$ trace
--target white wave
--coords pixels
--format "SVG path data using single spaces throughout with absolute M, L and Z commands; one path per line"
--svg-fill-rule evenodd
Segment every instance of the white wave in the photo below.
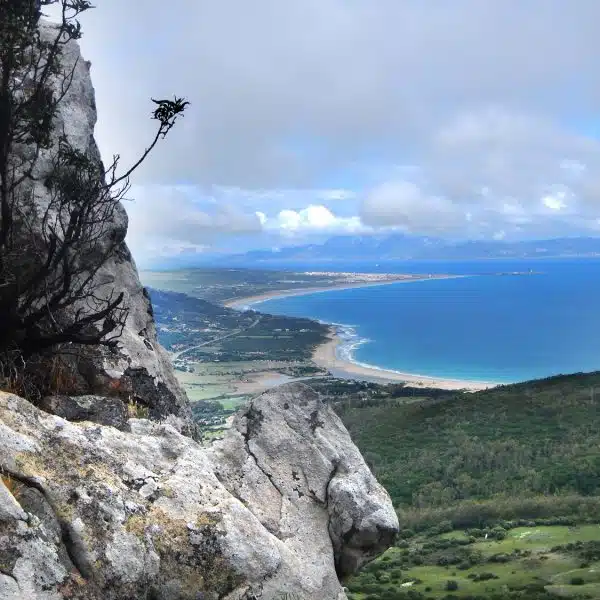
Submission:
M 337 356 L 339 359 L 367 369 L 378 371 L 385 373 L 391 373 L 399 375 L 410 375 L 406 372 L 388 368 L 381 367 L 370 363 L 362 362 L 356 359 L 355 354 L 360 347 L 373 341 L 368 338 L 360 337 L 354 325 L 327 323 L 335 327 L 337 336 L 342 340 L 336 351 Z M 410 373 L 411 377 L 434 378 L 433 376 L 414 373 Z
M 339 359 L 344 361 L 356 363 L 354 355 L 358 348 L 372 341 L 370 339 L 362 337 L 358 334 L 356 326 L 347 324 L 333 323 L 326 323 L 334 327 L 337 335 L 341 342 L 336 349 L 336 354 Z

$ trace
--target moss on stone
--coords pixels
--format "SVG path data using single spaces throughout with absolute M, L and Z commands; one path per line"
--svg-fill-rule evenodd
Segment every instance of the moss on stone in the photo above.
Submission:
M 233 590 L 241 581 L 241 577 L 228 565 L 228 561 L 221 555 L 219 537 L 223 534 L 219 531 L 220 515 L 212 513 L 202 513 L 193 524 L 188 524 L 185 520 L 173 517 L 160 507 L 153 506 L 146 514 L 136 514 L 129 517 L 125 524 L 126 530 L 141 539 L 149 537 L 160 558 L 160 572 L 159 577 L 164 583 L 174 580 L 178 580 L 182 599 L 195 598 L 198 591 L 213 594 L 217 598 Z

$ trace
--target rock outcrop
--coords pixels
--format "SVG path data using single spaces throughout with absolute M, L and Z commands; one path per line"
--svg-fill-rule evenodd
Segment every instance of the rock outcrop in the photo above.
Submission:
M 297 384 L 279 388 L 252 401 L 235 418 L 234 425 L 223 440 L 204 448 L 169 425 L 138 419 L 129 420 L 130 433 L 89 422 L 73 423 L 41 411 L 20 397 L 0 392 L 0 467 L 3 477 L 0 486 L 0 598 L 37 600 L 64 599 L 123 600 L 151 598 L 157 600 L 276 599 L 289 594 L 295 598 L 309 600 L 340 600 L 346 597 L 338 579 L 379 554 L 390 544 L 399 526 L 388 496 L 374 478 L 338 417 L 310 388 Z
M 44 397 L 37 405 L 43 410 L 73 422 L 87 421 L 115 427 L 122 430 L 129 431 L 128 418 L 128 410 L 124 403 L 118 398 L 87 395 L 80 396 L 52 396 Z
M 95 294 L 100 298 L 108 298 L 110 294 L 124 292 L 123 305 L 129 310 L 125 328 L 120 336 L 118 352 L 110 352 L 100 347 L 81 347 L 76 359 L 71 359 L 71 368 L 75 377 L 73 393 L 115 397 L 147 407 L 151 418 L 163 418 L 168 415 L 179 416 L 184 431 L 189 434 L 193 432 L 190 409 L 185 393 L 175 378 L 168 354 L 158 343 L 150 298 L 140 282 L 135 263 L 124 241 L 128 225 L 127 214 L 120 203 L 113 214 L 104 236 L 106 244 L 119 241 L 117 252 L 94 274 Z M 44 185 L 45 178 L 52 168 L 52 160 L 57 148 L 59 135 L 65 135 L 73 147 L 100 163 L 101 159 L 93 135 L 97 117 L 94 90 L 90 76 L 90 63 L 83 60 L 77 43 L 70 42 L 63 48 L 62 61 L 64 72 L 73 74 L 71 84 L 59 107 L 53 130 L 56 139 L 53 147 L 42 151 L 37 159 L 33 179 L 23 184 L 30 187 L 38 210 L 41 215 L 48 205 L 50 190 Z M 42 37 L 53 39 L 56 34 L 53 26 L 42 21 L 40 27 Z M 25 146 L 19 151 L 25 154 L 30 150 Z M 102 255 L 102 249 L 98 247 L 98 254 Z

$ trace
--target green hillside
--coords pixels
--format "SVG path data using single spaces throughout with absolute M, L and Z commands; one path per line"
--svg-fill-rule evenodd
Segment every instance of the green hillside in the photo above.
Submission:
M 458 394 L 437 399 L 414 402 L 398 399 L 337 404 L 337 409 L 356 442 L 399 508 L 406 509 L 442 508 L 472 499 L 481 500 L 496 498 L 517 500 L 543 495 L 548 498 L 569 495 L 588 497 L 600 494 L 600 373 L 584 375 L 562 376 L 533 382 L 501 387 L 473 394 Z
M 474 393 L 449 394 L 431 398 L 378 394 L 333 401 L 353 437 L 382 484 L 388 489 L 396 506 L 402 527 L 401 538 L 395 547 L 348 583 L 354 599 L 363 600 L 406 598 L 546 598 L 563 597 L 600 598 L 600 464 L 600 373 L 556 377 Z

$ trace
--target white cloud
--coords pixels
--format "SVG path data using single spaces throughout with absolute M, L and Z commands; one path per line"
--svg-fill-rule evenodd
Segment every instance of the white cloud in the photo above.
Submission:
M 262 226 L 264 226 L 267 221 L 267 219 L 266 214 L 260 211 L 256 211 L 256 213 L 255 213 L 258 218 L 261 225 Z
M 496 107 L 464 114 L 452 120 L 423 141 L 420 168 L 413 172 L 413 181 L 391 181 L 375 187 L 364 197 L 361 213 L 365 222 L 373 225 L 398 224 L 415 233 L 439 232 L 443 235 L 470 237 L 493 235 L 494 230 L 502 230 L 507 235 L 545 235 L 544 230 L 555 232 L 562 224 L 570 233 L 574 226 L 582 232 L 593 227 L 600 210 L 600 141 L 576 134 L 540 117 L 509 112 Z
M 428 234 L 448 232 L 465 225 L 469 219 L 467 211 L 443 197 L 427 193 L 416 184 L 408 181 L 391 181 L 376 187 L 367 194 L 362 205 L 362 221 L 367 225 L 378 227 L 401 227 L 410 232 Z
M 155 256 L 171 256 L 186 252 L 200 253 L 209 249 L 217 237 L 258 233 L 263 229 L 260 218 L 257 214 L 244 212 L 238 207 L 205 194 L 195 186 L 155 186 L 133 186 L 130 196 L 134 199 L 124 204 L 130 219 L 127 240 L 136 255 L 143 262 Z
M 276 231 L 285 236 L 294 236 L 300 234 L 308 235 L 313 234 L 359 233 L 368 231 L 368 228 L 364 226 L 358 216 L 343 217 L 337 216 L 329 209 L 322 205 L 311 205 L 298 211 L 288 209 L 282 210 L 275 217 L 263 221 L 265 230 Z
M 342 233 L 368 233 L 370 229 L 362 224 L 358 216 L 339 216 L 323 204 L 312 204 L 296 210 L 287 208 L 277 209 L 292 201 L 296 202 L 324 195 L 324 190 L 300 191 L 274 190 L 269 192 L 214 187 L 208 190 L 192 185 L 148 185 L 134 186 L 130 195 L 135 199 L 125 204 L 130 223 L 127 240 L 134 253 L 144 264 L 153 257 L 175 256 L 182 253 L 200 253 L 213 251 L 219 245 L 231 248 L 231 243 L 226 240 L 243 236 L 260 236 L 272 246 L 275 240 L 283 242 L 316 236 L 327 236 Z M 253 210 L 259 204 L 265 210 Z M 245 248 L 236 243 L 239 251 Z
M 564 199 L 565 194 L 559 192 L 558 194 L 545 196 L 542 200 L 543 204 L 548 208 L 553 211 L 559 211 L 565 208 L 566 206 Z
M 149 96 L 186 95 L 192 102 L 187 115 L 140 174 L 147 180 L 185 180 L 197 183 L 266 188 L 306 185 L 315 187 L 318 177 L 361 161 L 366 152 L 384 155 L 386 162 L 413 162 L 423 139 L 452 118 L 488 106 L 540 115 L 553 120 L 593 117 L 600 100 L 600 39 L 597 33 L 600 5 L 596 0 L 578 0 L 575 4 L 558 0 L 457 0 L 451 3 L 416 0 L 292 0 L 222 1 L 172 0 L 166 12 L 161 0 L 146 0 L 142 11 L 135 2 L 105 0 L 84 19 L 83 47 L 92 64 L 100 114 L 99 137 L 102 150 L 109 155 L 118 151 L 129 164 L 151 136 Z
M 135 2 L 105 0 L 83 19 L 85 58 L 91 60 L 99 114 L 98 139 L 105 158 L 118 152 L 129 165 L 152 137 L 149 97 L 183 95 L 192 102 L 185 116 L 134 177 L 145 190 L 175 187 L 181 182 L 194 189 L 193 202 L 161 192 L 153 201 L 153 216 L 131 207 L 131 246 L 148 248 L 153 237 L 205 247 L 221 236 L 261 232 L 264 245 L 275 246 L 281 234 L 298 239 L 305 235 L 365 232 L 393 226 L 417 233 L 465 237 L 531 235 L 596 228 L 600 212 L 600 144 L 593 134 L 600 102 L 600 36 L 600 3 L 596 0 L 508 0 L 433 2 L 418 0 L 269 0 L 171 1 L 167 12 L 160 0 L 146 0 L 142 11 Z

